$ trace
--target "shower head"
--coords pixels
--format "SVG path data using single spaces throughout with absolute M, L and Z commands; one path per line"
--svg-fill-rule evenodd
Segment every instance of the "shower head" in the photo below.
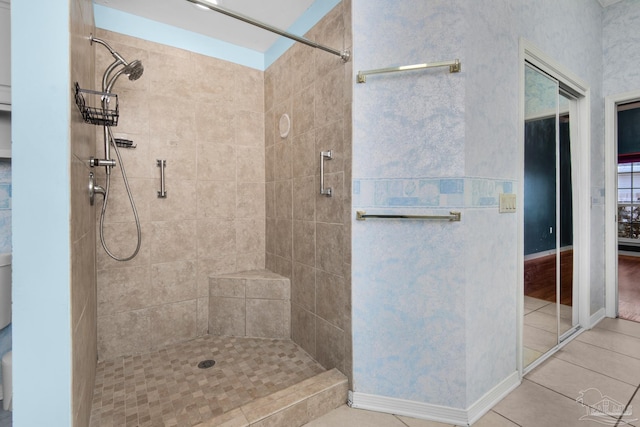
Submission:
M 134 60 L 124 66 L 124 73 L 129 76 L 129 80 L 133 81 L 139 79 L 142 75 L 144 71 L 144 66 L 140 60 Z
M 138 79 L 143 75 L 144 68 L 140 60 L 135 60 L 128 62 L 106 42 L 103 40 L 95 37 L 91 34 L 90 39 L 91 45 L 95 42 L 102 45 L 107 48 L 116 61 L 107 68 L 103 77 L 103 89 L 107 92 L 109 91 L 117 79 L 121 74 L 126 74 L 132 82 L 133 81 Z M 119 65 L 123 65 L 109 80 L 108 78 L 113 70 Z M 107 85 L 107 80 L 109 81 Z

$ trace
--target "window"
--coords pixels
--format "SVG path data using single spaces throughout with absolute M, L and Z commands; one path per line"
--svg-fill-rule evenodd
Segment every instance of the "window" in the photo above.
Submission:
M 626 239 L 640 239 L 640 162 L 634 162 L 632 163 L 624 163 L 618 165 L 618 237 Z

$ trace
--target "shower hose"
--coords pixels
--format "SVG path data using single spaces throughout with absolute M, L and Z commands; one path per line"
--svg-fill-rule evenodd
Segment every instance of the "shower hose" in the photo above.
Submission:
M 119 257 L 113 254 L 106 244 L 104 233 L 104 221 L 107 208 L 110 189 L 110 170 L 106 174 L 106 181 L 105 192 L 100 217 L 99 233 L 101 243 L 106 253 L 112 258 L 117 261 L 128 261 L 134 258 L 138 253 L 141 246 L 141 226 L 134 200 L 129 185 L 124 165 L 121 158 L 118 147 L 113 136 L 110 126 L 104 126 L 107 130 L 109 140 L 116 153 L 124 183 L 133 213 L 135 220 L 137 232 L 137 244 L 134 252 L 129 257 Z

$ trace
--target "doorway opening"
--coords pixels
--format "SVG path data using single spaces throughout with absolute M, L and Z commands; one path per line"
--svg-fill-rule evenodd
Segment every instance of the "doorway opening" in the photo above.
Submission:
M 640 271 L 640 97 L 637 92 L 607 97 L 605 106 L 606 184 L 606 250 L 606 316 L 611 317 L 619 317 L 640 323 L 640 287 L 637 282 L 637 275 Z

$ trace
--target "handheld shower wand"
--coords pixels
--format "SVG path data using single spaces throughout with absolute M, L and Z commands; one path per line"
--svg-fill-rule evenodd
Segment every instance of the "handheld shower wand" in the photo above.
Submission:
M 100 218 L 100 237 L 101 243 L 106 253 L 112 258 L 118 261 L 127 261 L 133 259 L 137 254 L 141 245 L 141 228 L 139 219 L 122 160 L 114 137 L 110 126 L 103 125 L 105 159 L 92 159 L 94 166 L 105 166 L 106 180 L 106 184 L 104 188 L 97 186 L 101 191 L 98 193 L 103 194 L 103 201 Z M 110 158 L 110 146 L 113 145 L 120 167 L 124 183 L 133 213 L 136 225 L 137 233 L 137 245 L 132 255 L 125 257 L 116 257 L 108 248 L 104 236 L 104 222 L 108 201 L 110 189 L 111 168 L 115 166 L 116 162 Z M 131 81 L 135 81 L 143 75 L 144 68 L 140 60 L 135 60 L 128 62 L 106 42 L 102 39 L 96 38 L 91 35 L 90 40 L 91 44 L 96 43 L 100 44 L 109 50 L 115 61 L 107 67 L 103 75 L 102 84 L 102 92 L 109 94 L 113 86 L 119 77 L 123 74 L 127 75 Z M 106 110 L 109 97 L 104 96 L 102 100 L 103 106 Z

